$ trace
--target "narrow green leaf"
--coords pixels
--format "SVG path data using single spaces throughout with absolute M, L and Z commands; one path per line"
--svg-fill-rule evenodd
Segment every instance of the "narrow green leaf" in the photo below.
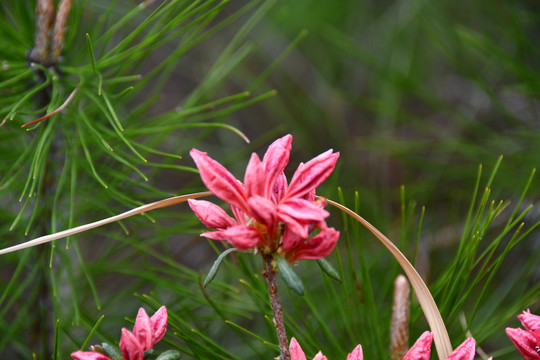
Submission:
M 58 318 L 55 325 L 54 340 L 54 347 L 52 356 L 52 360 L 56 360 L 58 357 L 58 352 L 59 338 L 58 333 L 60 320 Z
M 259 336 L 245 328 L 228 320 L 225 320 L 226 323 L 232 327 L 235 328 L 248 335 L 259 341 L 265 345 L 275 350 L 279 351 L 279 347 L 277 344 L 271 343 L 267 341 L 263 338 Z
M 25 69 L 27 70 L 23 71 L 17 75 L 9 78 L 7 80 L 0 82 L 0 88 L 5 88 L 9 86 L 7 85 L 16 84 L 20 82 L 20 81 L 32 75 L 33 72 L 32 69 Z
M 93 47 L 91 42 L 89 33 L 86 33 L 86 38 L 90 54 L 92 68 L 95 74 L 98 74 L 95 64 L 95 59 L 94 54 Z
M 296 37 L 286 48 L 280 55 L 275 58 L 272 62 L 254 81 L 249 88 L 252 91 L 260 87 L 266 79 L 285 59 L 298 45 L 310 32 L 306 29 L 302 29 Z
M 98 77 L 98 95 L 101 96 L 102 92 L 102 85 L 103 81 L 101 73 L 97 71 L 92 43 L 91 44 L 90 36 L 87 32 L 86 34 L 87 44 L 88 44 L 91 60 L 91 62 L 92 68 L 94 72 Z
M 106 117 L 111 124 L 112 128 L 118 136 L 134 154 L 138 157 L 144 162 L 146 163 L 147 161 L 133 146 L 129 140 L 124 136 L 123 131 L 123 127 L 122 129 L 118 127 L 119 122 L 118 118 L 114 119 L 112 114 L 116 115 L 110 103 L 107 104 L 111 106 L 109 108 L 105 107 L 102 103 L 93 93 L 87 92 L 87 94 L 91 99 L 100 109 Z M 105 94 L 104 94 L 103 98 L 108 100 Z
M 122 83 L 127 82 L 138 81 L 140 80 L 144 77 L 140 74 L 138 75 L 118 76 L 118 77 L 107 79 L 104 82 L 109 85 L 112 84 Z
M 94 136 L 100 140 L 102 145 L 109 151 L 115 151 L 96 129 L 91 123 L 84 111 L 80 110 L 79 109 L 79 114 L 81 118 L 90 130 Z
M 23 206 L 17 215 L 15 219 L 12 223 L 9 229 L 11 231 L 14 229 L 22 217 L 26 208 L 28 205 L 30 199 L 31 198 L 27 197 L 25 202 Z
M 292 267 L 286 259 L 279 255 L 276 255 L 274 258 L 280 273 L 283 279 L 289 288 L 298 295 L 303 296 L 304 294 L 304 286 L 302 281 L 294 271 Z
M 526 184 L 522 192 L 522 194 L 512 214 L 508 219 L 506 226 L 507 226 L 512 222 L 520 207 L 528 191 L 534 177 L 537 168 L 533 168 Z
M 178 351 L 174 350 L 169 350 L 160 354 L 156 359 L 157 360 L 177 360 L 181 358 L 181 354 Z
M 51 80 L 51 76 L 50 76 L 47 71 L 46 75 L 47 77 L 45 81 L 26 92 L 24 96 L 21 97 L 19 101 L 12 106 L 10 111 L 4 118 L 0 123 L 4 122 L 2 121 L 12 120 L 15 116 L 18 108 L 28 100 L 32 98 L 35 94 L 41 91 L 46 88 L 50 84 Z
M 156 163 L 150 162 L 152 163 L 147 163 L 148 166 L 151 166 L 155 168 L 164 168 L 173 169 L 177 170 L 190 172 L 194 173 L 198 173 L 197 169 L 193 168 L 195 167 L 177 165 L 171 164 L 160 163 Z
M 118 128 L 119 130 L 123 132 L 124 130 L 114 108 L 107 95 L 105 92 L 102 92 L 102 96 L 109 111 L 114 121 L 114 123 Z M 144 162 L 144 157 L 143 160 Z
M 99 327 L 104 318 L 104 315 L 102 315 L 98 320 L 91 330 L 88 336 L 85 340 L 83 344 L 81 345 L 80 350 L 84 350 L 88 345 L 92 337 Z
M 74 216 L 75 200 L 74 202 L 75 197 L 75 193 L 77 182 L 77 170 L 75 164 L 75 162 L 71 162 L 70 177 L 71 181 L 70 182 L 70 204 L 69 209 L 68 228 L 72 228 L 74 223 Z M 68 250 L 71 237 L 69 235 L 66 239 L 66 250 Z
M 134 87 L 132 86 L 130 86 L 128 87 L 116 94 L 111 95 L 111 96 L 113 99 L 117 99 L 117 98 L 121 97 L 127 93 L 134 90 Z
M 406 214 L 406 199 L 405 186 L 401 184 L 400 189 L 400 196 L 401 228 L 400 234 L 399 249 L 402 251 L 404 251 L 407 235 Z
M 86 143 L 84 137 L 78 124 L 77 123 L 77 128 L 83 151 L 90 167 L 90 169 L 92 173 L 99 183 L 106 189 L 108 189 L 108 185 L 104 182 L 97 172 L 94 166 L 90 152 L 86 145 Z
M 101 306 L 99 298 L 96 287 L 90 272 L 82 256 L 82 254 L 79 247 L 78 242 L 75 241 L 73 245 L 74 249 L 80 265 L 80 267 L 87 281 L 94 299 L 96 306 L 97 309 L 101 309 Z
M 49 273 L 51 285 L 50 284 L 51 289 L 50 291 L 54 299 L 56 299 L 58 296 L 58 288 L 56 280 L 56 277 L 54 276 L 54 272 L 52 267 L 49 267 Z M 53 243 L 52 241 L 51 246 L 54 247 L 54 242 Z
M 416 264 L 418 251 L 420 240 L 420 235 L 422 227 L 424 217 L 425 213 L 425 206 L 422 206 L 422 210 L 419 222 L 417 235 L 416 240 L 415 249 L 412 262 L 412 264 L 416 269 Z
M 222 261 L 225 257 L 226 256 L 232 252 L 237 251 L 237 249 L 235 248 L 230 248 L 221 253 L 213 264 L 203 284 L 203 287 L 206 287 L 215 277 Z
M 23 251 L 22 256 L 17 262 L 17 266 L 9 282 L 5 287 L 3 292 L 0 298 L 0 305 L 3 305 L 4 300 L 8 297 L 9 294 L 13 294 L 12 288 L 18 284 L 20 285 L 19 278 L 27 263 L 28 258 L 31 253 L 30 251 Z M 2 308 L 6 308 L 4 305 Z
M 333 265 L 324 258 L 322 258 L 317 260 L 318 265 L 319 265 L 323 272 L 331 278 L 341 283 L 341 278 L 338 272 L 333 266 Z
M 159 155 L 176 159 L 182 159 L 182 156 L 180 155 L 160 151 L 152 147 L 147 146 L 136 142 L 134 142 L 133 145 L 142 149 L 150 153 L 153 153 Z

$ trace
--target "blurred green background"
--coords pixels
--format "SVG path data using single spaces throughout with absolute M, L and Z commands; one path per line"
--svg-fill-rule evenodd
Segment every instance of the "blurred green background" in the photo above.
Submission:
M 526 233 L 540 221 L 537 208 L 527 210 L 518 244 L 512 237 L 519 224 L 509 221 L 540 199 L 540 184 L 534 177 L 522 198 L 531 172 L 540 162 L 540 49 L 540 8 L 535 1 L 359 1 L 274 0 L 246 2 L 176 1 L 155 22 L 170 38 L 158 47 L 127 52 L 124 61 L 107 65 L 105 55 L 147 19 L 162 2 L 148 2 L 148 8 L 137 10 L 135 1 L 75 1 L 63 66 L 72 68 L 62 80 L 68 95 L 77 83 L 73 69 L 88 72 L 89 92 L 79 96 L 77 107 L 107 130 L 106 111 L 84 97 L 96 88 L 85 33 L 95 41 L 96 62 L 105 79 L 141 74 L 143 78 L 132 93 L 112 100 L 129 139 L 163 152 L 181 155 L 182 159 L 163 158 L 140 149 L 152 164 L 141 163 L 111 131 L 106 139 L 149 178 L 146 183 L 128 166 L 106 156 L 95 136 L 86 141 L 102 179 L 117 193 L 102 187 L 88 168 L 72 112 L 56 127 L 72 150 L 58 159 L 72 161 L 80 171 L 75 192 L 66 185 L 58 196 L 61 206 L 52 229 L 47 222 L 46 232 L 103 218 L 141 203 L 202 189 L 187 151 L 194 146 L 225 164 L 241 180 L 251 151 L 261 153 L 274 138 L 290 132 L 294 137 L 289 177 L 298 164 L 330 148 L 342 153 L 335 173 L 317 193 L 339 200 L 341 190 L 346 203 L 390 237 L 417 266 L 436 296 L 456 347 L 465 337 L 466 328 L 496 359 L 514 359 L 517 355 L 503 331 L 504 325 L 519 326 L 513 316 L 527 306 L 539 312 L 539 232 Z M 232 258 L 204 294 L 199 288 L 198 275 L 207 271 L 223 246 L 197 238 L 203 228 L 183 205 L 151 214 L 156 223 L 141 218 L 123 222 L 130 235 L 115 225 L 73 238 L 81 249 L 65 249 L 63 240 L 51 257 L 48 244 L 41 255 L 28 252 L 0 257 L 1 327 L 0 352 L 11 358 L 49 357 L 57 338 L 62 359 L 81 345 L 101 314 L 107 315 L 89 344 L 118 341 L 119 330 L 144 302 L 132 294 L 150 294 L 146 304 L 156 308 L 163 303 L 175 314 L 167 340 L 192 358 L 271 358 L 276 350 L 224 320 L 228 320 L 275 344 L 270 322 L 261 313 L 269 314 L 259 260 L 247 254 Z M 311 262 L 301 262 L 296 269 L 310 289 L 305 300 L 283 291 L 289 329 L 311 357 L 319 348 L 330 358 L 342 358 L 361 341 L 366 358 L 386 358 L 392 282 L 399 270 L 393 258 L 372 238 L 332 210 L 331 224 L 343 230 L 339 250 L 328 259 L 343 273 L 343 286 L 323 278 Z M 0 224 L 2 247 L 23 241 L 30 210 L 23 212 L 21 226 L 9 229 L 20 210 L 19 197 L 28 173 L 8 171 L 31 140 L 15 118 L 0 129 Z M 32 46 L 35 1 L 7 1 L 2 8 L 0 59 L 25 64 L 24 52 Z M 192 128 L 185 123 L 209 123 L 233 125 L 249 137 L 250 145 L 226 128 Z M 427 328 L 417 304 L 413 302 L 411 340 Z M 208 105 L 211 101 L 248 91 L 249 99 L 238 98 L 221 107 Z M 204 30 L 186 25 L 209 9 L 216 11 L 203 19 Z M 174 115 L 200 107 L 193 118 L 178 118 Z M 153 33 L 144 30 L 133 43 L 141 43 Z M 104 42 L 99 36 L 122 23 Z M 111 84 L 108 89 L 116 94 L 126 87 Z M 6 110 L 16 100 L 16 96 L 1 103 Z M 7 98 L 15 92 L 6 88 L 0 94 Z M 60 173 L 63 161 L 51 159 Z M 58 334 L 53 333 L 56 319 L 60 319 Z M 14 77 L 5 71 L 0 82 Z M 29 238 L 43 235 L 31 229 Z M 478 193 L 468 214 L 475 188 Z M 498 169 L 492 183 L 489 174 Z M 472 317 L 470 327 L 461 325 Z M 490 187 L 489 200 L 483 189 Z M 202 9 L 197 14 L 185 9 Z

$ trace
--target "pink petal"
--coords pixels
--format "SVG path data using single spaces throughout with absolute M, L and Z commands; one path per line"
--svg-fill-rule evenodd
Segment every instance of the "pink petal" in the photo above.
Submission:
M 521 314 L 517 316 L 520 321 L 525 329 L 530 331 L 540 329 L 540 316 L 535 315 L 530 313 L 530 312 L 529 308 Z
M 288 163 L 291 149 L 292 135 L 289 134 L 282 137 L 283 138 L 278 139 L 271 144 L 265 154 L 262 162 L 266 173 L 265 192 L 265 196 L 270 196 L 270 194 L 274 189 L 274 185 L 279 175 L 282 174 Z
M 350 353 L 349 353 L 346 359 L 347 360 L 363 360 L 363 356 L 362 349 L 361 345 L 359 345 Z
M 537 346 L 536 338 L 529 332 L 525 330 L 518 328 L 506 328 L 506 333 L 517 349 L 526 360 L 536 360 L 540 359 L 540 356 L 537 352 L 535 347 Z
M 71 353 L 71 357 L 76 360 L 111 360 L 110 358 L 100 353 L 92 351 L 91 352 L 85 351 L 78 351 Z
M 226 168 L 216 161 L 210 158 L 207 154 L 196 149 L 192 149 L 190 153 L 199 171 L 202 180 L 206 187 L 218 197 L 230 204 L 239 208 L 247 212 L 247 201 L 245 191 L 241 182 L 236 179 Z
M 282 248 L 285 252 L 290 252 L 292 251 L 300 245 L 305 242 L 306 238 L 304 238 L 292 231 L 288 228 L 285 228 L 285 229 L 282 240 L 283 241 Z
M 278 205 L 278 211 L 280 215 L 285 214 L 296 219 L 303 221 L 308 221 L 313 222 L 322 220 L 329 216 L 329 213 L 312 202 L 303 199 L 297 198 L 288 199 Z
M 277 226 L 278 220 L 276 206 L 273 202 L 256 194 L 248 199 L 248 203 L 251 214 L 256 221 L 264 225 L 268 228 L 270 233 L 270 238 L 273 234 L 274 230 Z
M 133 335 L 135 335 L 139 343 L 143 348 L 143 352 L 153 347 L 153 326 L 148 315 L 145 310 L 141 307 L 138 312 L 133 330 Z
M 224 229 L 228 227 L 236 225 L 236 221 L 231 217 L 220 207 L 208 201 L 203 200 L 199 200 L 189 199 L 188 203 L 190 207 L 197 217 L 203 224 L 209 228 L 216 229 Z
M 293 337 L 291 339 L 289 347 L 290 357 L 291 360 L 306 360 L 306 358 L 305 353 L 304 353 L 296 339 Z
M 329 216 L 329 213 L 320 207 L 318 203 L 314 203 L 300 198 L 295 198 L 291 199 L 286 199 L 278 205 L 278 217 L 285 223 L 286 228 L 294 232 L 305 240 L 316 224 L 321 228 L 326 228 L 326 224 L 323 221 L 325 217 Z
M 447 358 L 447 360 L 473 360 L 475 353 L 475 340 L 472 338 L 468 338 L 450 354 Z
M 300 245 L 293 252 L 294 256 L 288 260 L 292 262 L 301 259 L 309 259 L 313 260 L 323 258 L 329 255 L 333 250 L 336 244 L 339 237 L 339 231 L 337 231 L 333 228 L 328 228 L 317 235 L 311 239 L 307 242 Z
M 424 332 L 410 349 L 404 357 L 403 360 L 430 360 L 431 347 L 433 335 L 430 331 Z
M 328 360 L 327 357 L 326 357 L 322 354 L 323 353 L 319 351 L 313 359 L 314 360 Z
M 154 345 L 161 340 L 164 336 L 166 332 L 167 327 L 168 315 L 166 307 L 162 305 L 150 319 L 154 331 L 153 335 L 153 339 L 152 341 Z
M 293 232 L 304 239 L 307 239 L 309 235 L 310 226 L 313 222 L 300 220 L 292 216 L 286 212 L 281 212 L 278 206 L 278 215 L 279 219 L 285 223 L 285 229 Z
M 119 346 L 125 360 L 143 360 L 144 353 L 145 349 L 138 341 L 135 335 L 126 329 L 124 327 L 122 330 Z
M 332 150 L 328 150 L 304 164 L 300 164 L 293 177 L 289 185 L 288 191 L 286 195 L 287 198 L 296 197 L 301 197 L 318 187 L 323 182 L 330 176 L 334 169 L 340 153 L 333 153 Z
M 278 175 L 271 190 L 271 192 L 270 196 L 276 203 L 282 200 L 287 191 L 288 186 L 286 177 L 284 173 L 282 171 L 282 173 Z
M 302 198 L 308 201 L 313 202 L 315 200 L 316 196 L 316 190 L 314 187 L 313 189 L 306 193 Z M 323 207 L 324 209 L 324 206 Z
M 536 344 L 539 345 L 540 343 L 540 329 L 536 329 L 536 330 L 529 331 L 530 334 L 534 336 L 536 340 Z M 540 350 L 540 349 L 537 349 L 537 353 Z
M 265 196 L 265 188 L 266 174 L 262 164 L 256 153 L 252 153 L 250 160 L 246 169 L 244 178 L 244 182 L 246 189 L 246 193 L 248 198 L 254 195 Z
M 234 206 L 231 206 L 231 209 L 238 224 L 242 225 L 246 225 L 248 220 L 246 216 L 245 212 L 238 208 Z
M 239 226 L 234 226 L 227 229 L 213 232 L 207 232 L 200 235 L 214 240 L 227 241 L 232 245 L 238 249 L 242 251 L 252 248 L 256 247 L 260 243 L 262 243 L 263 239 L 261 233 L 256 229 L 250 226 L 237 225 Z

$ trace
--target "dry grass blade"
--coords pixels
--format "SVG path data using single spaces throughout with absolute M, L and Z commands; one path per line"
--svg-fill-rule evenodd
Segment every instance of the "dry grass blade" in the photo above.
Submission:
M 24 249 L 76 234 L 120 220 L 156 209 L 170 206 L 187 201 L 189 199 L 198 198 L 213 195 L 210 191 L 205 192 L 195 193 L 173 197 L 148 204 L 136 208 L 120 214 L 94 222 L 48 235 L 37 238 L 24 243 L 13 246 L 0 250 L 0 255 Z
M 38 119 L 31 122 L 25 124 L 20 127 L 24 128 L 35 124 L 47 119 L 56 114 L 60 112 L 68 106 L 71 102 L 80 89 L 81 85 L 78 85 L 68 97 L 64 103 L 59 107 L 55 110 L 48 114 Z
M 389 250 L 396 259 L 406 274 L 414 290 L 425 315 L 427 321 L 434 335 L 434 340 L 438 355 L 440 360 L 444 360 L 449 356 L 452 351 L 451 343 L 445 326 L 437 306 L 428 288 L 414 268 L 407 259 L 394 244 L 377 229 L 367 221 L 353 211 L 338 203 L 327 199 L 329 204 L 345 212 L 359 222 L 381 241 L 385 247 Z

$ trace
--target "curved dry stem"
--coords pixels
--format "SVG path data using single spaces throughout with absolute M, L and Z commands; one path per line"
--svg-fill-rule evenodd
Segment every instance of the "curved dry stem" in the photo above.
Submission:
M 44 236 L 16 245 L 0 250 L 0 255 L 16 251 L 35 246 L 55 240 L 76 234 L 120 220 L 156 209 L 170 206 L 187 201 L 189 199 L 199 198 L 212 195 L 213 194 L 209 191 L 172 197 L 162 200 L 141 206 L 123 213 L 104 219 L 48 235 Z
M 367 221 L 353 211 L 338 203 L 327 199 L 329 204 L 345 212 L 359 222 L 381 241 L 384 246 L 389 250 L 396 259 L 406 274 L 414 290 L 425 315 L 427 321 L 434 335 L 434 340 L 438 355 L 440 360 L 445 360 L 452 352 L 452 348 L 448 333 L 443 321 L 442 317 L 434 300 L 428 288 L 418 273 L 408 260 L 395 245 L 376 228 Z
M 79 84 L 68 97 L 64 103 L 59 107 L 55 110 L 48 114 L 38 119 L 31 122 L 25 124 L 20 127 L 24 128 L 35 124 L 47 119 L 56 114 L 60 112 L 68 106 L 74 98 L 75 96 L 78 92 L 81 86 L 80 84 Z

